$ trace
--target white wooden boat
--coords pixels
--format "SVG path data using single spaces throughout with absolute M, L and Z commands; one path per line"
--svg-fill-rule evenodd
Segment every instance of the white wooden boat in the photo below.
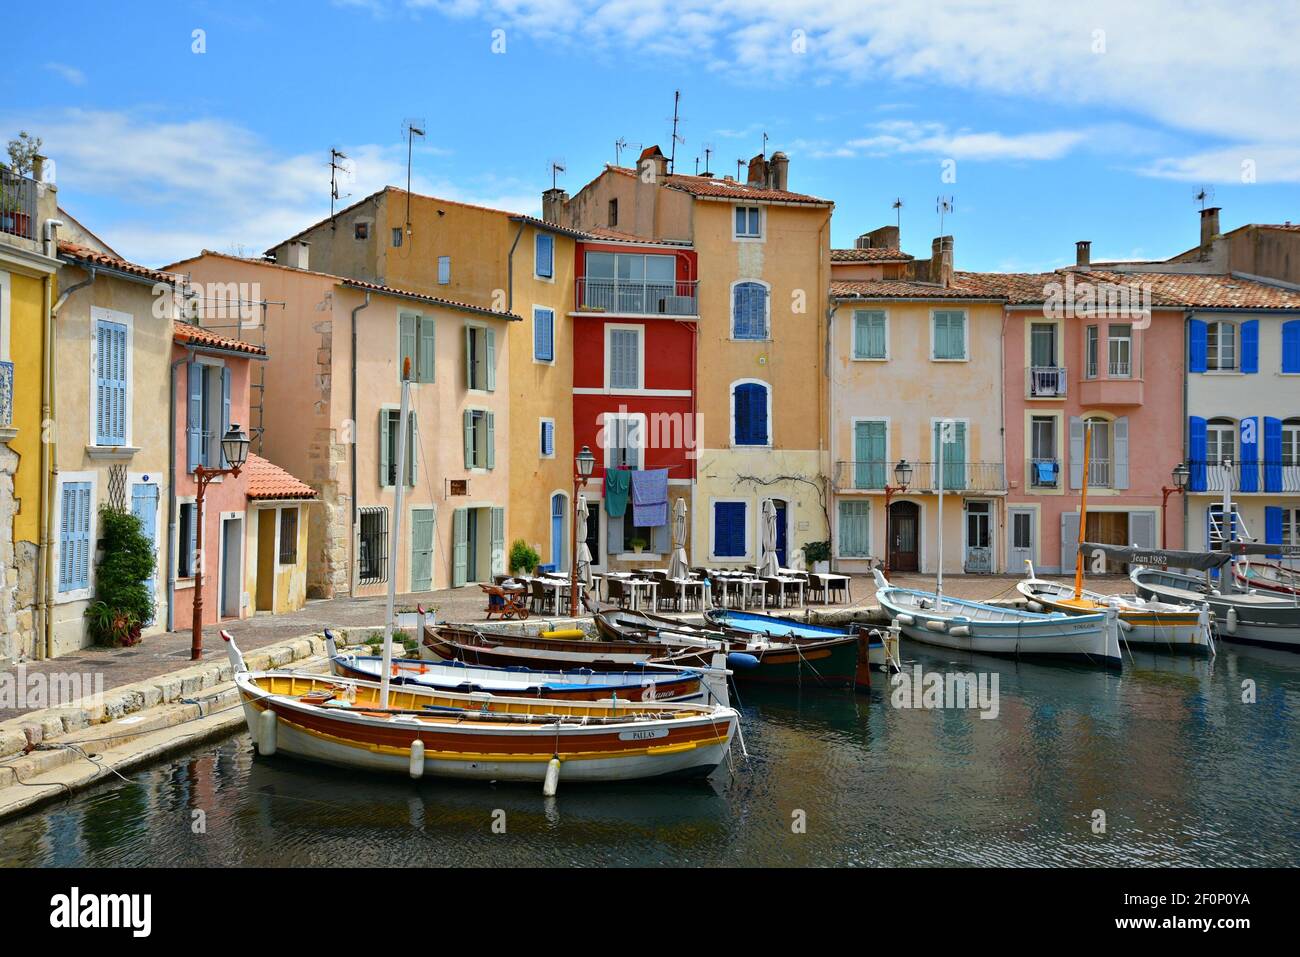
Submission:
M 1212 655 L 1215 649 L 1210 612 L 1204 602 L 1166 602 L 1134 595 L 1109 595 L 1083 588 L 1077 598 L 1072 585 L 1037 578 L 1030 563 L 1029 578 L 1018 583 L 1016 588 L 1028 601 L 1028 610 L 1036 612 L 1058 612 L 1071 615 L 1103 613 L 1112 607 L 1117 610 L 1121 638 L 1125 645 L 1199 655 Z
M 543 783 L 545 792 L 553 794 L 559 781 L 606 782 L 654 778 L 707 776 L 725 759 L 740 716 L 731 707 L 665 702 L 569 701 L 446 692 L 407 685 L 387 688 L 385 683 L 290 671 L 249 672 L 228 633 L 222 631 L 251 736 L 261 755 L 283 754 L 352 769 L 479 780 Z
M 1129 573 L 1139 595 L 1165 601 L 1203 601 L 1214 612 L 1217 635 L 1224 640 L 1265 645 L 1300 651 L 1300 603 L 1293 597 L 1250 590 L 1238 591 L 1231 571 L 1225 570 L 1220 582 L 1163 568 L 1138 565 Z
M 1234 569 L 1237 582 L 1244 590 L 1254 589 L 1290 597 L 1300 596 L 1300 569 L 1275 562 L 1263 561 L 1248 561 L 1234 564 Z
M 1070 615 L 1058 612 L 1041 613 L 971 601 L 891 585 L 878 568 L 873 571 L 877 586 L 877 601 L 910 639 L 940 647 L 1010 657 L 1079 662 L 1109 668 L 1122 667 L 1117 610 L 1112 608 L 1094 614 Z

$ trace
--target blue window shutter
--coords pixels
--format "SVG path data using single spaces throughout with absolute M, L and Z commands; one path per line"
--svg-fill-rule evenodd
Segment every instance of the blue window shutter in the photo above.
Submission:
M 1254 417 L 1246 417 L 1241 419 L 1239 427 L 1241 452 L 1240 457 L 1240 492 L 1255 492 L 1259 490 L 1258 462 L 1258 419 Z
M 535 358 L 541 360 L 550 361 L 554 359 L 553 331 L 554 315 L 553 310 L 537 308 L 534 312 Z
M 546 233 L 538 233 L 536 237 L 536 274 L 540 277 L 549 278 L 553 277 L 553 237 Z
M 1259 354 L 1259 320 L 1255 319 L 1241 323 L 1241 372 L 1251 374 L 1258 372 Z
M 715 554 L 720 557 L 739 557 L 745 555 L 745 517 L 746 507 L 744 503 L 736 502 L 716 502 L 714 506 L 714 540 Z
M 222 366 L 221 373 L 222 399 L 222 417 L 220 434 L 217 438 L 217 447 L 222 469 L 229 466 L 225 458 L 224 451 L 220 441 L 229 429 L 231 424 L 231 373 L 229 368 Z
M 127 386 L 127 330 L 124 324 L 100 320 L 96 324 L 97 366 L 96 371 L 96 396 L 97 402 L 96 445 L 124 445 L 126 440 Z
M 202 462 L 203 437 L 202 433 L 203 377 L 203 368 L 199 363 L 190 362 L 187 367 L 187 470 L 192 473 Z
M 90 482 L 72 482 L 64 484 L 61 514 L 60 539 L 60 591 L 71 591 L 88 588 L 91 547 Z
M 544 420 L 541 423 L 541 454 L 544 456 L 549 456 L 554 454 L 554 422 Z
M 1282 420 L 1274 417 L 1263 417 L 1264 439 L 1264 491 L 1269 492 L 1281 492 L 1283 488 L 1282 461 Z
M 733 292 L 733 338 L 742 339 L 762 339 L 766 337 L 766 288 L 757 283 L 743 282 L 736 285 Z
M 1207 452 L 1207 419 L 1192 415 L 1189 419 L 1189 465 L 1190 471 L 1189 490 L 1195 492 L 1203 492 L 1207 490 L 1206 456 Z
M 1208 327 L 1206 322 L 1199 320 L 1191 320 L 1189 324 L 1189 372 L 1196 373 L 1203 373 L 1207 371 Z
M 1283 508 L 1279 506 L 1265 506 L 1265 543 L 1270 544 L 1281 544 L 1283 527 Z M 1269 559 L 1277 560 L 1281 559 L 1281 553 L 1267 555 Z
M 734 404 L 735 426 L 734 444 L 748 446 L 768 444 L 767 402 L 767 389 L 758 383 L 744 383 L 736 386 L 734 393 Z
M 1282 325 L 1282 349 L 1281 372 L 1286 373 L 1295 373 L 1300 374 L 1300 319 L 1286 321 Z
M 762 445 L 768 444 L 769 438 L 767 407 L 767 389 L 759 385 L 753 385 L 750 395 L 751 413 L 751 423 L 755 444 Z

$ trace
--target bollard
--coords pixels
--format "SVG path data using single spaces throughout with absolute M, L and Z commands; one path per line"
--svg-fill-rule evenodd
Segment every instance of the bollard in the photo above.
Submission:
M 258 722 L 259 726 L 259 732 L 257 736 L 257 745 L 259 754 L 266 756 L 275 755 L 277 744 L 277 714 L 269 708 L 261 712 Z
M 425 747 L 422 740 L 417 739 L 412 742 L 410 750 L 410 756 L 409 771 L 411 778 L 419 780 L 423 775 L 425 767 Z

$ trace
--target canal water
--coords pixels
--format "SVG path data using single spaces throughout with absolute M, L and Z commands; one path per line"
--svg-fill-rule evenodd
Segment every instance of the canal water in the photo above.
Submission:
M 1136 865 L 1295 866 L 1300 863 L 1300 655 L 1224 645 L 1213 662 L 1140 654 L 1119 674 L 955 654 L 904 641 L 905 670 L 976 672 L 998 680 L 998 714 L 986 720 L 978 710 L 899 708 L 883 677 L 870 695 L 798 689 L 742 690 L 743 731 L 750 755 L 706 782 L 562 788 L 556 799 L 544 799 L 538 787 L 460 784 L 358 775 L 278 757 L 257 758 L 244 732 L 94 788 L 0 827 L 0 865 L 180 866 L 457 865 Z

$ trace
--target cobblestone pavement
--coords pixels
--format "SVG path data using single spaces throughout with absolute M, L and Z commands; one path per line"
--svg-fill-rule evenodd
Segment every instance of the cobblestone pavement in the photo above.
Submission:
M 136 647 L 121 649 L 89 648 L 57 659 L 21 663 L 29 674 L 59 672 L 103 672 L 105 690 L 154 677 L 189 665 L 191 637 L 188 628 L 147 637 Z M 320 631 L 326 627 L 363 635 L 382 627 L 384 599 L 380 598 L 345 598 L 311 601 L 298 612 L 272 616 L 263 614 L 246 620 L 223 623 L 242 649 L 249 650 Z M 484 598 L 476 587 L 397 596 L 397 610 L 413 610 L 418 603 L 435 612 L 440 620 L 458 622 L 483 621 Z M 981 600 L 1009 600 L 1018 597 L 1015 587 L 1018 576 L 946 576 L 944 593 L 954 597 Z M 874 606 L 874 584 L 869 576 L 852 576 L 851 601 L 848 605 L 810 605 L 815 610 L 832 610 L 836 608 Z M 1123 576 L 1089 577 L 1088 588 L 1106 593 L 1127 592 L 1130 582 Z M 204 660 L 224 654 L 218 626 L 204 628 Z M 910 574 L 893 575 L 890 580 L 899 586 L 933 589 L 933 577 Z M 0 721 L 22 713 L 0 708 Z

